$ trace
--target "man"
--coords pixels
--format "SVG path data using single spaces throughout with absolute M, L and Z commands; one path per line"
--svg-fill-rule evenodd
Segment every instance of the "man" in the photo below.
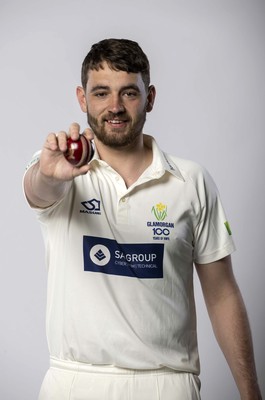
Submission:
M 150 85 L 149 61 L 137 43 L 127 40 L 106 39 L 92 46 L 82 65 L 82 87 L 77 87 L 77 95 L 82 111 L 86 113 L 91 130 L 87 129 L 83 134 L 90 140 L 94 134 L 95 155 L 89 163 L 78 168 L 66 161 L 67 135 L 76 140 L 80 136 L 79 124 L 71 124 L 69 131 L 49 134 L 40 154 L 33 161 L 25 174 L 24 185 L 28 202 L 36 211 L 41 224 L 46 245 L 48 268 L 47 334 L 51 360 L 51 366 L 44 380 L 39 400 L 104 400 L 139 400 L 191 400 L 200 399 L 199 366 L 193 286 L 193 264 L 196 267 L 215 334 L 234 376 L 242 400 L 261 399 L 255 369 L 250 329 L 244 305 L 232 271 L 230 254 L 234 251 L 234 243 L 215 185 L 207 172 L 197 164 L 163 153 L 153 138 L 142 133 L 147 113 L 152 110 L 156 94 L 154 86 Z

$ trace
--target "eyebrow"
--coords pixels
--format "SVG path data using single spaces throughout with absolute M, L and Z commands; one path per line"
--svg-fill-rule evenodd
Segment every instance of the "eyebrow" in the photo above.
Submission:
M 95 85 L 97 86 L 92 87 L 90 91 L 91 93 L 95 92 L 99 90 L 108 90 L 110 89 L 109 86 L 99 85 Z
M 95 86 L 91 88 L 90 92 L 93 93 L 100 90 L 111 90 L 111 88 L 109 86 L 105 85 L 95 85 Z M 121 91 L 132 89 L 138 92 L 140 92 L 140 91 L 139 87 L 135 84 L 131 84 L 121 87 L 120 92 L 123 92 Z

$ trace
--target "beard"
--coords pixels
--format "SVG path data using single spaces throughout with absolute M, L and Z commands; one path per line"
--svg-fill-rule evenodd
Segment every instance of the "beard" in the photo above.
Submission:
M 91 115 L 87 109 L 87 119 L 88 123 L 97 139 L 105 145 L 109 147 L 116 148 L 124 148 L 129 147 L 135 142 L 142 132 L 146 119 L 146 111 L 142 112 L 135 121 L 132 121 L 126 112 L 121 112 L 116 114 L 112 113 L 108 113 L 105 117 L 103 117 L 99 120 Z M 108 131 L 106 128 L 107 121 L 117 118 L 127 122 L 125 128 L 114 127 L 109 127 Z

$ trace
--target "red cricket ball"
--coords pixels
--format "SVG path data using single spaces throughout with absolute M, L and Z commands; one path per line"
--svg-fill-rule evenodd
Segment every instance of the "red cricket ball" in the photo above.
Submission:
M 81 135 L 80 136 L 78 140 L 74 140 L 70 138 L 67 139 L 67 150 L 65 154 L 65 158 L 68 159 L 66 160 L 76 167 L 79 167 L 85 164 L 89 161 L 90 161 L 93 156 L 93 150 L 92 143 L 85 138 L 85 136 Z

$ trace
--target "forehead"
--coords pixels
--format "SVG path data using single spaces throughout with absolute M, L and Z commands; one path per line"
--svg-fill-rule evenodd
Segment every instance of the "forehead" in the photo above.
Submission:
M 95 85 L 107 86 L 115 90 L 125 86 L 132 85 L 137 85 L 140 91 L 146 89 L 143 81 L 141 73 L 129 73 L 125 71 L 117 71 L 110 68 L 106 62 L 102 63 L 103 68 L 98 70 L 89 70 L 88 75 L 87 90 L 91 90 Z

